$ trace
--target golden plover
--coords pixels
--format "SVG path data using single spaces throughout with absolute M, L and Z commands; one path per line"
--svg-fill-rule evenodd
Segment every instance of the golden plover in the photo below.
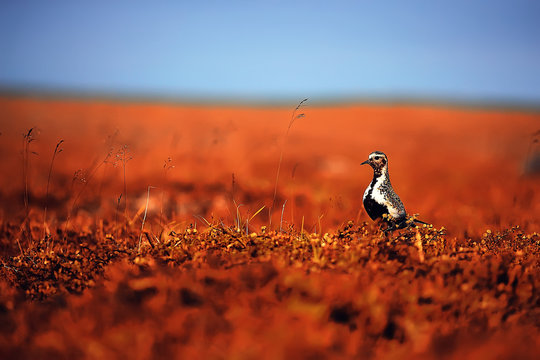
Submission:
M 400 229 L 409 226 L 414 226 L 414 222 L 425 224 L 424 222 L 414 219 L 407 221 L 407 214 L 404 206 L 398 195 L 395 192 L 390 182 L 388 170 L 388 158 L 383 152 L 377 151 L 373 151 L 369 156 L 368 160 L 364 161 L 362 165 L 368 164 L 372 167 L 374 174 L 373 179 L 365 191 L 363 197 L 363 204 L 366 211 L 372 220 L 381 219 L 386 222 L 388 226 L 388 230 Z

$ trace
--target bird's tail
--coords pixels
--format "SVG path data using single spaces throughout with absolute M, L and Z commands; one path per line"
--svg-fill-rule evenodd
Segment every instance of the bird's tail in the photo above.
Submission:
M 392 231 L 399 229 L 407 228 L 412 227 L 416 227 L 418 223 L 419 224 L 428 225 L 428 226 L 432 224 L 430 224 L 425 222 L 417 219 L 412 216 L 411 216 L 404 218 L 398 222 L 391 223 L 390 222 L 387 230 Z
M 413 219 L 413 222 L 416 224 L 431 225 L 431 224 L 425 222 L 417 219 Z

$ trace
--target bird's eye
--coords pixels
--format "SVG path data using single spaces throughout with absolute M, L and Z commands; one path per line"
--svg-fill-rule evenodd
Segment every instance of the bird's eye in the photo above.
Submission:
M 375 155 L 374 160 L 380 160 L 380 156 L 376 156 Z

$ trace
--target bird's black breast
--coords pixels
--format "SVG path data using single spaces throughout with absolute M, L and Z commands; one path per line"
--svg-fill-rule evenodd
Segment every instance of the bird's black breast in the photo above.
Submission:
M 372 220 L 375 220 L 382 217 L 383 214 L 389 214 L 388 210 L 387 210 L 386 206 L 380 204 L 375 201 L 371 196 L 371 192 L 364 198 L 363 203 L 366 211 Z

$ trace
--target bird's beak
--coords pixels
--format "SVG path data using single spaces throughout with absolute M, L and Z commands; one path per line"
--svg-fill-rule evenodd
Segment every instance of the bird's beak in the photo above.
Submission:
M 363 162 L 362 161 L 361 165 L 369 164 L 369 160 L 367 160 Z

